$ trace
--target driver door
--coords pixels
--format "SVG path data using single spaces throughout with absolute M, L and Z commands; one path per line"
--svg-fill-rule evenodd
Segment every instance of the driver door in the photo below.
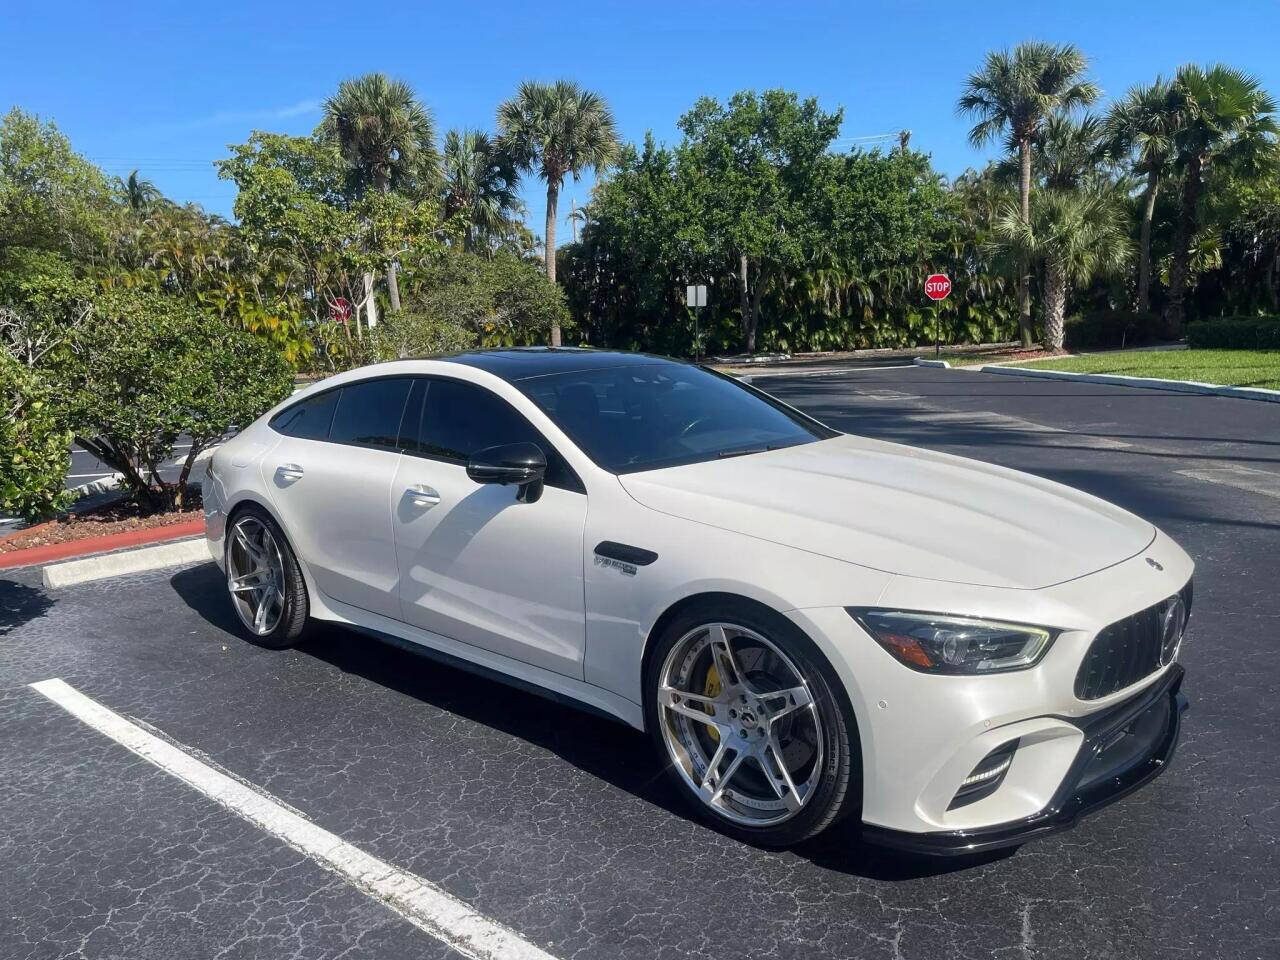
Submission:
M 587 498 L 580 480 L 532 425 L 504 399 L 477 384 L 445 378 L 417 378 L 410 398 L 402 446 L 404 450 L 392 487 L 396 554 L 399 570 L 401 616 L 404 621 L 426 630 L 565 675 L 582 678 L 585 635 L 584 544 Z M 465 462 L 472 453 L 490 446 L 517 441 L 537 442 L 549 460 L 543 495 L 533 503 L 517 502 L 517 487 L 475 483 L 466 475 Z

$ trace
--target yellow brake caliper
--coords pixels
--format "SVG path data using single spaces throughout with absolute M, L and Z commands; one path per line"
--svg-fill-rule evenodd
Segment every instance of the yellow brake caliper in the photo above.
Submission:
M 720 679 L 716 665 L 713 663 L 708 669 L 704 685 L 703 695 L 709 698 L 715 698 L 720 694 L 721 688 Z M 719 732 L 715 726 L 708 724 L 709 733 L 713 740 L 718 743 L 719 739 Z

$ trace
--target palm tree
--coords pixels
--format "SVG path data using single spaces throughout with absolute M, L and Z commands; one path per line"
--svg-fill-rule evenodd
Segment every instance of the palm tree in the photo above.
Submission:
M 1074 45 L 1056 45 L 1040 42 L 1019 44 L 1013 51 L 995 51 L 988 54 L 981 70 L 970 75 L 958 103 L 958 111 L 978 118 L 969 135 L 970 143 L 980 147 L 1003 136 L 1009 148 L 1018 150 L 1020 165 L 1020 212 L 1024 223 L 1029 223 L 1033 142 L 1043 123 L 1050 116 L 1093 103 L 1101 95 L 1097 86 L 1085 78 L 1087 59 Z M 1019 283 L 1020 323 L 1023 345 L 1030 345 L 1032 338 L 1029 263 L 1023 262 Z
M 380 72 L 341 82 L 336 94 L 325 101 L 321 132 L 339 144 L 346 159 L 357 170 L 362 185 L 384 193 L 390 192 L 396 180 L 410 170 L 421 170 L 434 153 L 434 130 L 430 114 L 406 82 L 390 79 Z M 388 265 L 386 277 L 391 311 L 400 311 L 400 299 L 395 262 Z
M 451 130 L 446 135 L 443 148 L 444 208 L 447 217 L 462 216 L 465 226 L 464 249 L 473 253 L 481 245 L 491 252 L 494 240 L 508 236 L 516 219 L 523 210 L 517 190 L 518 174 L 512 161 L 484 132 L 477 130 Z
M 618 144 L 613 117 L 606 103 L 598 94 L 582 89 L 576 83 L 561 80 L 549 85 L 526 81 L 521 84 L 515 96 L 499 105 L 497 117 L 502 147 L 520 170 L 536 172 L 547 184 L 547 197 L 544 250 L 546 276 L 555 282 L 555 237 L 558 197 L 565 175 L 571 173 L 576 181 L 584 169 L 600 170 L 609 165 L 617 154 Z M 560 346 L 561 334 L 558 323 L 552 326 L 551 339 L 553 346 Z
M 136 168 L 122 184 L 122 188 L 126 204 L 139 219 L 143 219 L 165 200 L 162 193 L 151 181 L 139 178 Z
M 1126 220 L 1120 200 L 1113 191 L 1095 189 L 1079 190 L 1048 189 L 1038 195 L 1029 221 L 1024 221 L 1019 210 L 1006 206 L 994 225 L 996 242 L 1011 249 L 1027 261 L 1043 261 L 1045 268 L 1043 301 L 1044 345 L 1049 351 L 1063 348 L 1065 307 L 1071 284 L 1086 284 L 1098 274 L 1115 272 L 1128 262 L 1131 246 Z
M 1113 156 L 1130 155 L 1134 157 L 1133 172 L 1146 177 L 1146 184 L 1143 196 L 1139 246 L 1139 268 L 1136 309 L 1143 314 L 1150 309 L 1151 252 L 1150 248 L 1152 225 L 1158 191 L 1165 177 L 1170 173 L 1174 147 L 1173 136 L 1181 118 L 1181 103 L 1173 85 L 1158 76 L 1154 83 L 1132 87 L 1123 99 L 1112 106 L 1105 123 L 1105 135 L 1109 151 Z
M 1198 226 L 1200 198 L 1205 170 L 1214 164 L 1249 172 L 1275 162 L 1277 151 L 1276 139 L 1280 129 L 1273 115 L 1277 108 L 1276 102 L 1252 76 L 1221 64 L 1206 68 L 1191 64 L 1179 68 L 1174 83 L 1174 95 L 1179 104 L 1178 123 L 1173 136 L 1175 167 L 1182 176 L 1182 194 L 1169 279 L 1169 299 L 1165 316 L 1166 336 L 1179 337 L 1185 315 L 1184 300 L 1191 257 Z

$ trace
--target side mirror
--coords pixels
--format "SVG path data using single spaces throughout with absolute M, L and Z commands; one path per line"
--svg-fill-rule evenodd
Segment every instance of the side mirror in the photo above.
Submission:
M 518 485 L 518 499 L 523 502 L 535 502 L 541 496 L 547 465 L 545 454 L 539 446 L 531 442 L 519 442 L 485 448 L 472 454 L 467 463 L 467 474 L 473 481 L 483 484 Z

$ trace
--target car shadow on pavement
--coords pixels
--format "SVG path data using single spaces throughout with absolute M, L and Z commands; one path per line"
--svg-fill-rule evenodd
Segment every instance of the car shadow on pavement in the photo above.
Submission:
M 575 767 L 683 819 L 692 819 L 693 811 L 667 779 L 647 736 L 622 724 L 458 666 L 455 660 L 383 634 L 316 622 L 297 649 L 340 670 L 549 751 Z M 794 849 L 793 853 L 827 869 L 874 880 L 899 881 L 948 873 L 985 863 L 993 859 L 913 857 L 866 846 L 860 840 L 855 826 L 839 825 Z M 185 603 L 213 626 L 239 638 L 238 623 L 227 599 L 222 578 L 214 564 L 205 564 L 178 572 L 170 582 Z M 369 644 L 370 634 L 383 642 Z
M 4 636 L 8 633 L 32 620 L 43 616 L 56 602 L 45 590 L 10 579 L 0 579 L 0 636 Z

